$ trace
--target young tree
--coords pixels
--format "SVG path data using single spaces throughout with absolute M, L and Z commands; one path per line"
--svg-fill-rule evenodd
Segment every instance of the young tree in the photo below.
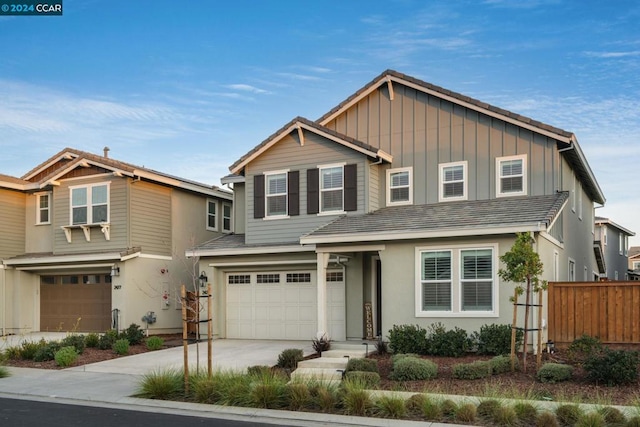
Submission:
M 532 291 L 536 293 L 546 289 L 547 285 L 546 281 L 540 279 L 540 277 L 543 272 L 543 265 L 538 254 L 534 251 L 533 247 L 534 239 L 529 233 L 517 233 L 516 240 L 510 250 L 500 257 L 506 268 L 499 270 L 500 279 L 517 284 L 513 303 L 517 305 L 517 297 L 524 292 L 525 296 L 524 336 L 523 345 L 523 371 L 526 371 L 526 362 L 528 343 L 528 332 L 530 301 Z M 511 348 L 512 354 L 515 354 L 515 349 Z M 521 284 L 526 284 L 525 289 Z M 511 346 L 515 345 L 514 339 Z M 514 328 L 513 335 L 516 332 Z

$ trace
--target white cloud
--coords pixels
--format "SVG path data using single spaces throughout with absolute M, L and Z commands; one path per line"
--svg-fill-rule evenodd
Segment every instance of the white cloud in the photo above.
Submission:
M 262 89 L 246 84 L 231 84 L 225 86 L 226 88 L 247 92 L 258 94 L 266 94 L 270 93 L 269 91 Z
M 588 57 L 601 58 L 605 58 L 603 59 L 612 58 L 620 58 L 633 57 L 640 56 L 640 50 L 635 51 L 615 51 L 601 52 L 587 51 L 583 53 Z

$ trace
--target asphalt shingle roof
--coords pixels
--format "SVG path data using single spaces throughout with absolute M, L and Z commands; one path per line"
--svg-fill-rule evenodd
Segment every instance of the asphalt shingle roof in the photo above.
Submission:
M 482 229 L 538 223 L 549 225 L 558 213 L 569 196 L 569 192 L 559 192 L 551 195 L 514 197 L 485 200 L 453 202 L 422 205 L 387 207 L 368 214 L 343 216 L 307 235 L 309 237 L 317 237 L 333 235 L 381 232 L 434 231 L 452 229 Z
M 247 249 L 252 248 L 298 245 L 298 242 L 271 243 L 265 244 L 245 244 L 245 234 L 225 234 L 225 235 L 218 237 L 203 243 L 193 249 L 194 251 L 213 250 Z

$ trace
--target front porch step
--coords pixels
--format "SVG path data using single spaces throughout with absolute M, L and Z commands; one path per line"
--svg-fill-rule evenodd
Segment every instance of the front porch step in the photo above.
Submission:
M 322 352 L 322 358 L 355 358 L 365 358 L 367 355 L 364 345 L 360 348 L 354 346 L 353 348 L 349 349 L 346 348 L 342 349 L 333 349 L 326 351 Z
M 342 379 L 342 372 L 332 368 L 308 368 L 300 367 L 291 373 L 291 381 L 302 381 L 309 380 L 327 382 L 340 382 Z
M 298 363 L 298 369 L 303 368 L 319 368 L 342 369 L 346 369 L 348 361 L 348 358 L 344 357 L 335 358 L 333 357 L 325 357 L 326 351 L 321 358 L 311 359 L 305 360 Z

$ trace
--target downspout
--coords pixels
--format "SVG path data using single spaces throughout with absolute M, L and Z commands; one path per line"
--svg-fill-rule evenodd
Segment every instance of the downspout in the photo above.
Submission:
M 2 315 L 1 322 L 2 320 L 1 336 L 6 336 L 6 304 L 7 306 L 6 297 L 6 277 L 5 268 L 4 264 L 0 264 L 0 271 L 2 286 Z

